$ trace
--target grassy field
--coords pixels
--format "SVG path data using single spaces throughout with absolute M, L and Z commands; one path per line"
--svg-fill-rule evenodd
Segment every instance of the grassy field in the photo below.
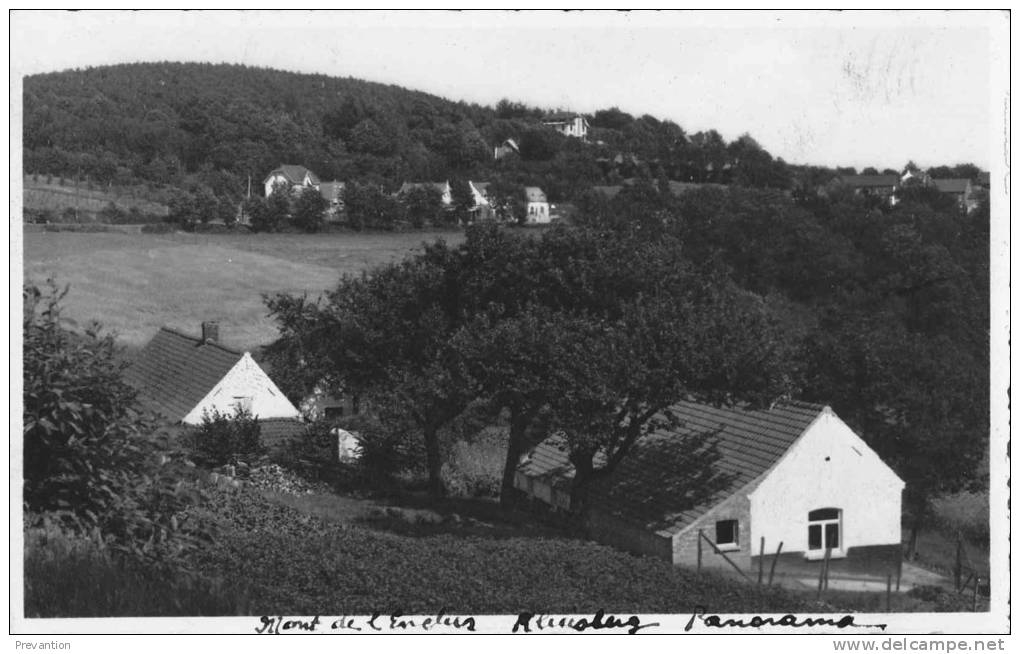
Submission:
M 48 233 L 24 233 L 24 270 L 26 280 L 41 282 L 52 276 L 59 284 L 70 284 L 71 290 L 64 303 L 65 315 L 82 324 L 97 319 L 125 345 L 137 347 L 148 341 L 160 326 L 166 325 L 196 333 L 201 320 L 216 319 L 221 323 L 221 338 L 227 345 L 250 349 L 275 339 L 276 327 L 266 314 L 261 294 L 283 292 L 318 294 L 332 287 L 343 273 L 355 273 L 402 258 L 419 249 L 423 241 L 431 241 L 440 236 L 451 242 L 460 242 L 461 233 L 332 234 L 245 234 L 211 235 L 186 234 Z

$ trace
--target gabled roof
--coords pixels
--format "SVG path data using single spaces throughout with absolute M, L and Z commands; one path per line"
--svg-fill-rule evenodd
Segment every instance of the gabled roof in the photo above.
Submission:
M 141 403 L 148 409 L 161 414 L 174 422 L 181 421 L 238 362 L 244 354 L 216 343 L 204 342 L 199 338 L 190 336 L 164 326 L 146 346 L 125 371 L 125 380 L 138 390 Z
M 966 192 L 971 183 L 969 179 L 963 178 L 950 178 L 946 179 L 933 179 L 932 182 L 939 191 L 944 193 L 961 194 Z
M 896 187 L 900 182 L 900 178 L 896 175 L 844 175 L 839 178 L 840 182 L 845 185 L 855 188 Z
M 300 165 L 283 164 L 269 173 L 263 183 L 269 180 L 273 175 L 278 173 L 285 177 L 290 184 L 302 184 L 307 174 L 313 185 L 319 185 L 320 181 L 316 174 L 305 167 Z
M 547 197 L 540 187 L 526 186 L 524 190 L 527 202 L 537 202 L 542 203 L 547 202 Z
M 679 421 L 679 427 L 656 431 L 641 438 L 606 482 L 592 489 L 592 504 L 622 520 L 665 535 L 678 533 L 709 509 L 767 472 L 789 449 L 827 407 L 790 400 L 768 409 L 751 411 L 733 407 L 718 407 L 683 401 L 670 408 Z M 559 487 L 568 486 L 574 474 L 564 443 L 557 437 L 550 437 L 536 448 L 517 470 L 529 477 L 544 478 Z M 685 477 L 684 464 L 690 456 L 690 447 L 685 447 L 685 440 L 702 437 L 716 443 L 718 458 L 712 466 L 712 476 L 701 495 L 684 495 L 677 492 L 678 487 L 689 487 L 690 483 Z

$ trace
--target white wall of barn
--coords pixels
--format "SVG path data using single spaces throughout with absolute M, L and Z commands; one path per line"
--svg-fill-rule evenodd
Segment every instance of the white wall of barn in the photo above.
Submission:
M 867 444 L 833 413 L 826 411 L 800 438 L 750 495 L 751 543 L 757 553 L 761 537 L 765 537 L 765 553 L 774 553 L 779 543 L 783 541 L 783 552 L 808 552 L 808 512 L 823 508 L 838 508 L 841 512 L 840 536 L 842 553 L 853 547 L 896 544 L 901 542 L 901 498 L 904 484 Z
M 204 411 L 232 414 L 239 402 L 250 406 L 252 414 L 261 419 L 280 418 L 300 418 L 300 413 L 252 358 L 247 351 L 234 366 L 192 410 L 183 420 L 186 425 L 202 425 Z

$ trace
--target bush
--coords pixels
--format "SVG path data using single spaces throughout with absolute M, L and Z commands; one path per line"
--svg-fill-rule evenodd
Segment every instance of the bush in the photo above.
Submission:
M 187 483 L 185 466 L 166 455 L 165 444 L 136 410 L 134 391 L 123 382 L 112 336 L 101 336 L 97 325 L 80 334 L 67 331 L 60 316 L 59 301 L 68 293 L 51 283 L 45 290 L 30 285 L 24 288 L 25 311 L 23 319 L 24 409 L 23 431 L 24 451 L 24 503 L 26 511 L 44 515 L 66 528 L 88 535 L 116 549 L 145 557 L 175 556 L 191 545 L 200 534 L 180 513 L 197 495 L 195 487 Z
M 27 529 L 24 541 L 24 611 L 27 618 L 76 617 L 197 616 L 249 615 L 247 588 L 182 571 L 173 567 L 139 563 L 106 550 L 93 541 L 49 524 Z
M 261 442 L 261 427 L 256 417 L 247 409 L 238 406 L 233 415 L 215 411 L 203 413 L 203 424 L 193 432 L 190 440 L 191 448 L 197 462 L 212 467 L 241 462 L 250 463 L 265 452 Z

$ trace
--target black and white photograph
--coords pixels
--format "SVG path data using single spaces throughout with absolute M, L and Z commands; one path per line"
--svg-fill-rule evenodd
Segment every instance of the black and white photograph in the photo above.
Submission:
M 784 650 L 1002 651 L 1010 630 L 1010 94 L 1010 10 L 580 10 L 260 10 L 10 10 L 10 641 L 12 651 L 78 648 L 82 634 L 105 634 L 104 646 L 135 652 L 117 634 L 227 634 L 273 652 L 256 635 L 684 635 L 699 648 L 765 645 L 747 637 L 780 636 Z M 350 644 L 313 638 L 316 649 Z

